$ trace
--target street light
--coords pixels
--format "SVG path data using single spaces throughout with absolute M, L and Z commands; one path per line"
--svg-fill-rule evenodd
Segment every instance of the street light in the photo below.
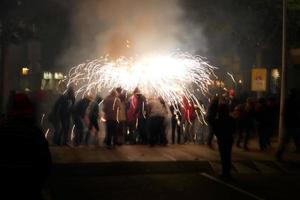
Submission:
M 23 76 L 27 76 L 29 73 L 29 68 L 25 67 L 23 67 L 21 71 L 21 73 Z

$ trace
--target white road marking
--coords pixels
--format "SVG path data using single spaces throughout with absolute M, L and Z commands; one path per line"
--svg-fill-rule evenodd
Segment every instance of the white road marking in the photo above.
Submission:
M 201 173 L 201 175 L 216 182 L 226 186 L 239 192 L 255 199 L 260 200 L 264 200 L 263 198 L 259 197 L 254 194 L 251 193 L 247 191 L 237 187 L 231 184 L 225 182 L 206 173 Z

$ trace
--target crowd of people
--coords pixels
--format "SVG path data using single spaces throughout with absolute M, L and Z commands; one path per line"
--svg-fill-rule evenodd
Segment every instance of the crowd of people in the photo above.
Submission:
M 44 167 L 42 173 L 47 174 L 51 165 L 51 158 L 48 147 L 48 142 L 40 128 L 45 118 L 52 124 L 52 145 L 70 145 L 74 146 L 89 145 L 92 139 L 99 146 L 99 136 L 103 123 L 105 136 L 103 142 L 107 148 L 112 149 L 119 145 L 128 144 L 142 144 L 151 146 L 158 145 L 166 146 L 168 144 L 205 144 L 214 149 L 213 140 L 216 139 L 222 163 L 224 176 L 230 176 L 232 146 L 249 151 L 249 140 L 254 136 L 258 136 L 258 145 L 261 151 L 266 151 L 271 145 L 271 139 L 277 132 L 279 109 L 278 101 L 274 98 L 248 98 L 244 101 L 239 101 L 232 95 L 213 95 L 206 104 L 200 101 L 200 107 L 190 99 L 182 96 L 182 104 L 169 104 L 161 97 L 147 97 L 137 88 L 131 93 L 120 88 L 113 89 L 104 99 L 99 95 L 94 96 L 86 95 L 82 98 L 75 98 L 75 92 L 71 86 L 64 93 L 58 96 L 47 115 L 41 105 L 45 98 L 38 94 L 35 99 L 39 106 L 34 107 L 29 98 L 26 94 L 12 93 L 8 105 L 7 115 L 1 121 L 2 137 L 8 137 L 5 141 L 25 136 L 34 148 L 40 149 L 36 158 Z M 295 91 L 291 90 L 286 101 L 284 118 L 286 131 L 283 141 L 276 154 L 279 160 L 291 138 L 296 148 L 296 152 L 300 152 L 300 111 L 299 96 Z M 198 119 L 204 114 L 199 112 L 202 108 L 206 108 L 203 122 Z M 36 155 L 29 152 L 24 157 Z M 36 163 L 33 159 L 33 170 Z M 25 145 L 26 140 L 20 139 Z M 166 132 L 170 128 L 170 135 Z M 4 142 L 1 146 L 6 147 Z M 19 148 L 23 147 L 20 142 Z M 25 148 L 30 152 L 30 148 Z
M 107 148 L 112 149 L 119 145 L 126 144 L 145 144 L 150 146 L 159 145 L 165 146 L 168 144 L 207 144 L 210 148 L 214 148 L 214 139 L 216 139 L 223 167 L 223 175 L 226 177 L 230 176 L 232 146 L 249 151 L 249 140 L 255 136 L 258 136 L 258 145 L 261 151 L 266 151 L 271 145 L 271 139 L 278 131 L 279 106 L 277 99 L 272 97 L 266 98 L 248 98 L 244 101 L 238 101 L 234 95 L 213 95 L 205 106 L 200 100 L 200 105 L 185 97 L 182 97 L 182 103 L 178 104 L 170 104 L 160 97 L 147 97 L 137 88 L 131 93 L 120 88 L 113 89 L 103 100 L 99 95 L 94 97 L 87 95 L 76 101 L 73 89 L 69 88 L 66 92 L 59 97 L 49 115 L 49 119 L 54 126 L 53 141 L 54 145 L 68 145 L 73 144 L 74 146 L 89 145 L 90 138 L 93 137 L 98 145 L 100 127 L 99 123 L 104 124 L 105 130 L 102 130 L 105 134 L 103 142 Z M 299 130 L 300 130 L 298 123 L 300 119 L 298 101 L 295 94 L 291 94 L 287 99 L 286 112 L 286 129 L 289 137 L 285 140 L 285 144 L 292 138 L 296 147 L 296 151 L 300 150 Z M 277 153 L 277 157 L 280 158 L 284 150 L 286 145 L 283 145 Z M 203 113 L 200 113 L 201 108 L 206 108 L 204 119 L 203 121 L 199 120 Z M 170 135 L 167 131 L 170 126 Z
M 234 96 L 213 95 L 207 105 L 202 106 L 207 107 L 204 121 L 198 120 L 201 115 L 199 106 L 190 99 L 183 97 L 181 104 L 171 105 L 165 102 L 163 98 L 159 97 L 154 97 L 146 98 L 137 87 L 131 94 L 121 88 L 114 89 L 103 99 L 98 94 L 94 97 L 87 95 L 76 101 L 73 89 L 70 87 L 67 91 L 58 98 L 49 114 L 49 120 L 53 126 L 53 144 L 58 145 L 68 145 L 71 143 L 75 146 L 88 145 L 92 136 L 95 140 L 96 144 L 99 143 L 100 122 L 105 125 L 105 131 L 104 144 L 108 147 L 113 147 L 124 144 L 145 144 L 154 145 L 179 144 L 193 143 L 206 144 L 210 147 L 213 147 L 212 142 L 216 135 L 214 129 L 214 124 L 219 115 L 219 108 L 221 104 L 228 106 L 230 116 L 232 116 L 235 122 L 235 129 L 234 133 L 236 146 L 249 151 L 249 141 L 253 136 L 257 135 L 259 139 L 259 146 L 262 151 L 267 150 L 271 143 L 271 137 L 277 132 L 278 116 L 278 103 L 275 98 L 261 98 L 257 100 L 254 98 L 249 98 L 244 102 L 237 101 Z M 295 143 L 298 149 L 299 145 L 295 138 Z M 167 130 L 170 126 L 171 131 L 169 135 Z

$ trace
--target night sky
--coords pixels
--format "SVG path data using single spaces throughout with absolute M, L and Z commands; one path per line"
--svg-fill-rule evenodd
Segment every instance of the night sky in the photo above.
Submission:
M 203 1 L 189 0 L 185 1 L 177 1 L 179 5 L 184 11 L 184 15 L 182 15 L 182 21 L 187 24 L 192 24 L 191 27 L 201 27 L 202 33 L 205 38 L 206 44 L 206 49 L 200 47 L 193 49 L 198 53 L 207 57 L 213 62 L 220 64 L 221 57 L 225 57 L 230 54 L 237 54 L 241 59 L 242 66 L 246 66 L 253 67 L 257 51 L 263 49 L 263 65 L 280 65 L 281 37 L 281 0 L 271 1 L 266 0 L 244 1 L 229 0 L 223 1 Z M 67 0 L 62 1 L 56 0 L 45 0 L 41 1 L 37 0 L 24 1 L 18 0 L 5 0 L 1 2 L 2 42 L 7 43 L 21 43 L 31 38 L 37 38 L 42 43 L 42 66 L 45 68 L 59 67 L 67 62 L 60 62 L 65 53 L 71 49 L 80 48 L 88 49 L 90 44 L 95 43 L 94 36 L 100 32 L 103 27 L 100 26 L 96 29 L 88 29 L 83 31 L 89 38 L 85 39 L 86 43 L 78 45 L 76 35 L 74 32 L 74 17 L 79 11 L 78 6 L 83 5 L 94 4 L 100 1 L 90 0 L 86 1 L 76 0 L 71 1 Z M 296 1 L 289 1 L 288 40 L 288 47 L 294 47 L 300 44 L 297 34 L 300 28 L 299 11 Z M 96 13 L 90 12 L 91 18 L 86 19 L 92 26 L 96 26 L 97 22 L 92 16 Z M 82 55 L 80 56 L 83 60 L 87 55 Z M 76 64 L 71 62 L 69 64 Z

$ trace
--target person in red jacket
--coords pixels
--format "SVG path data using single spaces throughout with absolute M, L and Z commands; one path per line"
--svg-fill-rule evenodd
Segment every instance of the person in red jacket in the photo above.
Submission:
M 193 102 L 189 100 L 185 97 L 183 97 L 183 101 L 184 119 L 184 134 L 185 142 L 195 142 L 195 126 L 196 114 L 195 108 Z
M 146 106 L 146 100 L 145 96 L 141 94 L 140 89 L 136 88 L 133 93 L 129 100 L 129 103 L 127 111 L 127 123 L 129 131 L 127 142 L 132 143 L 130 144 L 135 144 L 136 142 L 144 144 L 147 143 L 146 130 L 146 112 L 145 114 Z

